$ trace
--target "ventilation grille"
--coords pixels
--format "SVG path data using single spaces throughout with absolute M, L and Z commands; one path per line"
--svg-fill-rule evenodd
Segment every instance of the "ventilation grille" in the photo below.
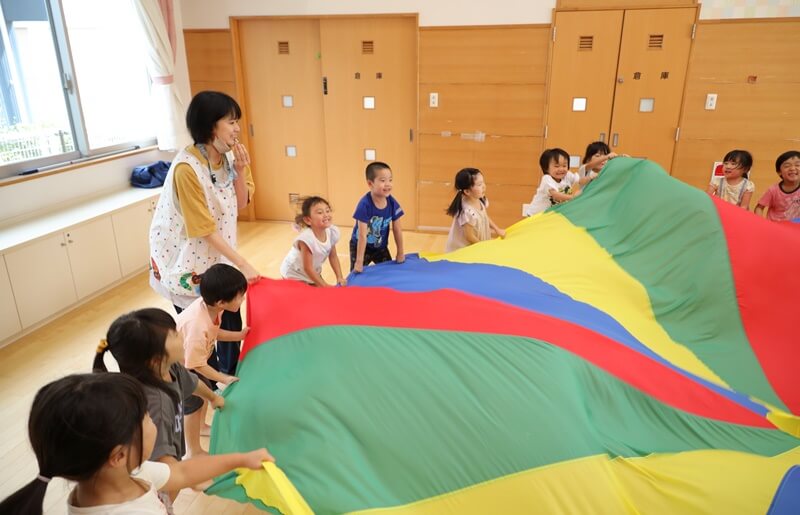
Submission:
M 278 54 L 284 55 L 288 55 L 290 53 L 289 48 L 289 42 L 287 41 L 279 41 L 278 44 Z
M 648 49 L 663 49 L 664 34 L 652 34 L 649 36 Z
M 592 50 L 593 46 L 593 36 L 579 36 L 579 42 L 578 49 L 584 51 Z
M 374 54 L 374 41 L 362 41 L 362 54 Z

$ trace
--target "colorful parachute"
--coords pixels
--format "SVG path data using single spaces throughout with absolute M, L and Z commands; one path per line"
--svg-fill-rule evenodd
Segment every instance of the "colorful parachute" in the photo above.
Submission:
M 268 446 L 278 462 L 258 472 L 240 471 L 219 478 L 209 493 L 249 502 L 276 513 L 361 513 L 397 515 L 519 513 L 767 513 L 789 513 L 800 504 L 800 473 L 786 473 L 800 462 L 800 405 L 798 314 L 800 303 L 800 225 L 771 223 L 670 178 L 653 162 L 622 158 L 613 160 L 579 198 L 509 227 L 506 239 L 485 242 L 446 255 L 410 256 L 405 264 L 385 263 L 352 278 L 348 288 L 316 289 L 297 282 L 264 280 L 250 289 L 248 313 L 252 329 L 243 348 L 239 382 L 228 388 L 226 408 L 216 415 L 210 448 L 214 453 Z

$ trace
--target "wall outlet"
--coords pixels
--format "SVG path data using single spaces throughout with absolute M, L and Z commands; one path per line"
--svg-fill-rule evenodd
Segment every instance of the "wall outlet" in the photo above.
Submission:
M 438 108 L 438 93 L 436 92 L 431 92 L 429 95 L 429 107 L 434 108 Z
M 706 97 L 705 106 L 705 110 L 715 110 L 716 108 L 717 98 L 717 94 L 713 93 L 709 93 Z

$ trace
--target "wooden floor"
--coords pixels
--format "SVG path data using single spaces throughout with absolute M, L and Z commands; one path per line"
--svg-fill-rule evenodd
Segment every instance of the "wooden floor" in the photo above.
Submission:
M 171 312 L 171 304 L 149 289 L 146 272 L 142 272 L 92 300 L 0 350 L 0 420 L 5 421 L 0 428 L 0 499 L 5 497 L 34 478 L 39 470 L 27 438 L 27 420 L 32 399 L 38 388 L 50 381 L 67 374 L 89 372 L 97 343 L 102 338 L 111 322 L 120 314 L 144 307 L 160 307 Z M 296 234 L 289 223 L 271 222 L 239 222 L 240 251 L 264 276 L 278 278 L 281 263 Z M 184 489 L 174 505 L 177 514 L 249 514 L 262 513 L 253 507 Z M 405 232 L 405 252 L 443 252 L 446 235 Z M 71 487 L 66 481 L 55 479 L 49 485 L 45 502 L 45 514 L 66 514 L 66 498 Z M 348 240 L 351 228 L 342 227 L 342 238 L 337 247 L 344 274 L 349 270 Z M 322 274 L 328 282 L 333 282 L 334 276 L 327 263 Z M 107 362 L 112 362 L 111 356 L 107 354 Z

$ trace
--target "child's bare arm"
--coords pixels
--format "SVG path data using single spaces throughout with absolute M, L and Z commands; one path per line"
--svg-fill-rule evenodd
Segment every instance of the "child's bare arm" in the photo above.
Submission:
M 397 250 L 396 258 L 395 259 L 397 263 L 403 263 L 405 260 L 402 227 L 401 220 L 398 218 L 392 222 L 392 230 L 394 237 Z
M 368 231 L 366 222 L 357 221 L 358 227 L 358 238 L 354 270 L 357 274 L 363 272 L 363 265 L 367 242 L 367 233 Z
M 214 369 L 208 365 L 204 365 L 191 369 L 214 382 L 220 382 L 225 384 L 229 384 L 233 382 L 238 381 L 238 378 L 234 376 L 229 376 L 218 371 Z
M 581 190 L 578 190 L 571 194 L 559 192 L 558 190 L 552 189 L 548 191 L 550 195 L 555 201 L 562 202 L 570 200 L 576 197 L 580 194 Z
M 749 211 L 749 207 L 753 192 L 745 192 L 742 196 L 742 198 L 740 202 L 739 201 L 739 206 Z
M 219 328 L 217 335 L 217 340 L 225 342 L 240 341 L 244 340 L 250 329 L 249 327 L 245 327 L 240 331 L 232 331 L 224 329 Z
M 759 204 L 755 207 L 754 212 L 755 214 L 764 217 L 766 217 L 766 213 L 764 211 L 767 207 L 760 204 Z
M 214 409 L 220 408 L 224 407 L 225 402 L 224 398 L 216 394 L 202 381 L 198 381 L 196 386 L 193 392 L 194 395 L 202 398 L 209 402 Z
M 313 255 L 309 247 L 304 242 L 300 241 L 298 244 L 302 258 L 304 271 L 309 279 L 317 286 L 324 287 L 330 286 L 314 268 Z
M 717 187 L 716 186 L 714 183 L 710 183 L 706 190 L 706 193 L 711 196 L 715 196 L 716 194 Z
M 179 461 L 175 457 L 167 455 L 163 455 L 155 460 L 156 461 L 167 464 L 171 467 Z M 170 499 L 174 502 L 180 490 L 176 490 L 168 491 L 166 492 Z
M 337 283 L 342 286 L 346 286 L 346 280 L 342 274 L 339 258 L 335 246 L 332 246 L 329 255 L 329 261 L 332 268 L 336 277 Z
M 487 216 L 489 223 L 489 224 L 491 228 L 499 237 L 504 238 L 506 234 L 505 230 L 496 225 L 494 221 L 489 217 Z
M 479 240 L 477 233 L 474 226 L 468 223 L 462 225 L 465 238 L 470 245 L 478 242 Z
M 170 465 L 170 477 L 162 489 L 166 491 L 174 491 L 201 483 L 239 467 L 244 467 L 256 470 L 260 469 L 264 461 L 274 462 L 274 459 L 266 449 L 262 448 L 248 453 L 236 453 L 216 455 L 202 455 L 178 462 Z

